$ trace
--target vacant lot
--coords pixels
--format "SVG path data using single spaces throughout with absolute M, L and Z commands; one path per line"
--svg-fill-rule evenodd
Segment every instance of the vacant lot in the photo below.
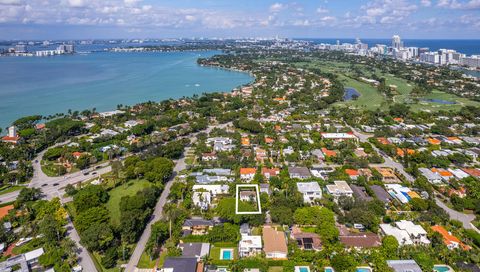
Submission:
M 119 224 L 120 214 L 120 209 L 119 207 L 121 198 L 124 196 L 132 196 L 143 189 L 152 186 L 152 184 L 145 180 L 132 180 L 125 184 L 115 188 L 109 191 L 110 198 L 106 205 L 110 213 L 111 220 L 112 224 L 117 225 Z

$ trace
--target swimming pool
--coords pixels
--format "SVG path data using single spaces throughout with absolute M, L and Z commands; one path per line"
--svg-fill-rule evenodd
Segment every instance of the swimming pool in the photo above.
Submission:
M 324 270 L 324 272 L 334 272 L 333 268 L 329 267 L 326 267 Z
M 309 269 L 306 267 L 300 267 L 299 270 L 301 272 L 309 272 Z
M 449 272 L 454 270 L 449 267 L 450 266 L 444 265 L 435 265 L 433 269 L 434 271 L 439 272 Z
M 233 249 L 221 249 L 220 259 L 223 260 L 233 260 Z
M 368 267 L 357 267 L 356 270 L 356 272 L 372 272 L 372 269 Z

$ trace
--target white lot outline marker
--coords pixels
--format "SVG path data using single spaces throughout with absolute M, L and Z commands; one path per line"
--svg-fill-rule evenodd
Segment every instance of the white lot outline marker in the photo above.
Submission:
M 236 196 L 235 213 L 241 215 L 245 215 L 260 214 L 262 213 L 261 208 L 260 195 L 259 188 L 258 184 L 237 184 L 236 187 Z M 256 195 L 258 211 L 250 212 L 240 212 L 238 211 L 239 205 L 239 188 L 252 188 L 252 187 L 256 189 Z

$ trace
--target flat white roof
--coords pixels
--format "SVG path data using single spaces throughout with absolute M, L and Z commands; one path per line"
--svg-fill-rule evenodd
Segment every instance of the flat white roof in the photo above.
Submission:
M 42 255 L 44 254 L 44 252 L 43 248 L 39 248 L 32 251 L 28 252 L 24 254 L 26 261 L 28 262 L 32 260 L 36 259 Z
M 323 138 L 336 139 L 353 139 L 358 138 L 355 135 L 347 133 L 323 133 L 321 134 Z
M 262 237 L 258 235 L 242 235 L 239 245 L 241 246 L 239 247 L 252 248 L 262 248 Z
M 302 193 L 307 192 L 319 192 L 322 190 L 317 182 L 297 182 L 297 185 L 298 191 Z
M 427 233 L 424 228 L 420 225 L 417 225 L 412 222 L 413 221 L 402 220 L 395 223 L 398 228 L 404 230 L 405 230 L 410 234 L 415 236 L 422 235 L 426 235 Z
M 380 227 L 385 235 L 390 235 L 395 237 L 401 246 L 402 245 L 409 245 L 413 244 L 413 242 L 410 237 L 408 233 L 404 230 L 401 230 L 388 224 L 380 224 Z

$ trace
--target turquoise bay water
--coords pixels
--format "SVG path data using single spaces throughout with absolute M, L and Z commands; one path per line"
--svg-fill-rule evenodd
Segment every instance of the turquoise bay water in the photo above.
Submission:
M 118 104 L 130 105 L 151 100 L 156 101 L 172 98 L 179 98 L 205 92 L 228 91 L 240 85 L 246 84 L 254 80 L 249 74 L 208 67 L 202 67 L 196 64 L 197 58 L 210 56 L 221 52 L 214 51 L 207 52 L 176 52 L 154 53 L 94 53 L 83 55 L 44 57 L 0 57 L 0 127 L 4 128 L 19 117 L 35 114 L 46 115 L 73 110 L 95 109 L 99 111 L 114 110 Z

